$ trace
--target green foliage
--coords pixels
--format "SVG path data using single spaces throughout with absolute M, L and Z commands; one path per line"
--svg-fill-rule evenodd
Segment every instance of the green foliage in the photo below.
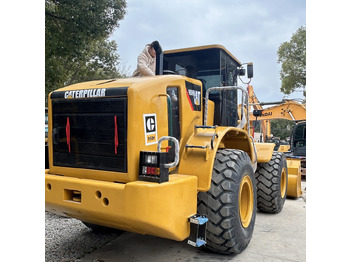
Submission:
M 284 140 L 288 137 L 290 137 L 294 125 L 295 125 L 293 121 L 288 120 L 284 119 L 272 119 L 271 121 L 270 119 L 271 129 L 271 134 L 273 134 L 273 137 L 278 137 L 282 140 Z
M 302 90 L 305 97 L 306 95 L 306 27 L 302 26 L 295 32 L 289 42 L 285 42 L 281 44 L 278 50 L 278 63 L 281 63 L 281 67 L 280 76 L 282 83 L 281 87 L 281 91 L 285 94 L 289 94 L 295 91 Z
M 90 48 L 86 50 L 86 59 L 83 59 L 83 61 L 77 61 L 72 68 L 71 72 L 73 73 L 68 84 L 87 81 L 92 80 L 97 80 L 111 78 L 115 78 L 120 77 L 120 74 L 116 71 L 116 67 L 115 67 L 118 62 L 119 57 L 117 53 L 117 45 L 115 41 L 107 42 L 109 41 L 99 41 L 94 43 L 91 43 Z
M 47 98 L 48 93 L 65 85 L 72 84 L 78 82 L 99 79 L 113 78 L 119 76 L 116 67 L 118 63 L 119 57 L 117 53 L 117 45 L 115 41 L 106 40 L 113 31 L 115 27 L 119 26 L 119 20 L 124 19 L 126 4 L 125 0 L 101 0 L 97 1 L 89 0 L 45 0 L 45 93 Z
M 274 137 L 278 137 L 282 140 L 286 140 L 286 138 L 290 137 L 293 128 L 295 124 L 294 121 L 292 121 L 284 119 L 271 119 L 270 122 L 271 133 L 273 136 Z M 261 132 L 261 122 L 259 121 L 253 121 L 253 124 L 255 132 Z

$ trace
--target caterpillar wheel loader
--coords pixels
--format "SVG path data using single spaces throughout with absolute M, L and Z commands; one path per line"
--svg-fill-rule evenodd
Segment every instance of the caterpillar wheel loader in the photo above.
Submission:
M 46 210 L 59 215 L 76 218 L 93 228 L 106 227 L 182 241 L 187 239 L 188 243 L 196 247 L 204 246 L 216 252 L 227 254 L 240 253 L 246 248 L 252 237 L 257 209 L 275 214 L 281 211 L 286 197 L 288 174 L 285 155 L 280 152 L 273 152 L 274 144 L 264 143 L 255 143 L 249 133 L 249 115 L 244 108 L 249 108 L 248 93 L 244 88 L 238 86 L 238 76 L 246 75 L 252 79 L 252 64 L 247 65 L 247 75 L 244 65 L 221 45 L 212 45 L 157 52 L 157 75 L 153 77 L 144 77 L 93 81 L 66 86 L 51 93 L 48 100 L 49 131 L 48 136 L 49 167 L 45 173 L 45 188 Z M 239 103 L 242 110 L 238 113 Z M 258 192 L 264 186 L 264 192 Z

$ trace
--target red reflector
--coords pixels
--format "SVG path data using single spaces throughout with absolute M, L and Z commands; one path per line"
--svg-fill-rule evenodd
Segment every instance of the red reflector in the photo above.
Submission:
M 147 174 L 154 175 L 155 175 L 155 167 L 147 167 Z
M 144 171 L 146 171 L 146 175 L 158 175 L 159 177 L 160 173 L 160 169 L 156 167 L 143 167 L 147 170 Z
M 118 135 L 118 131 L 117 120 L 117 116 L 114 117 L 115 131 L 114 144 L 115 154 L 117 154 L 117 149 L 119 144 Z
M 67 143 L 69 151 L 69 153 L 71 153 L 70 140 L 70 124 L 69 117 L 67 117 L 66 130 L 66 135 Z

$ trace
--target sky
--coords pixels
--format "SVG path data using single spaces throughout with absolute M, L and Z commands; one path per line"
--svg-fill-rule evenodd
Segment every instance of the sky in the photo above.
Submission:
M 281 64 L 277 63 L 278 58 L 277 51 L 281 43 L 289 41 L 298 28 L 306 25 L 306 0 L 217 0 L 174 0 L 170 1 L 158 0 L 147 1 L 143 0 L 127 0 L 127 13 L 110 38 L 118 43 L 118 52 L 120 56 L 122 69 L 132 73 L 136 67 L 137 57 L 145 45 L 155 40 L 159 41 L 163 50 L 167 50 L 204 45 L 221 44 L 243 63 L 252 61 L 254 65 L 254 76 L 251 83 L 260 102 L 280 101 L 284 98 L 303 98 L 302 92 L 296 92 L 287 96 L 280 92 L 281 81 L 280 76 Z

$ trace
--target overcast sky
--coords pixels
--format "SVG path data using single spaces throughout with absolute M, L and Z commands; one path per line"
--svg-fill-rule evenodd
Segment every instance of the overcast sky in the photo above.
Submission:
M 300 27 L 306 25 L 306 0 L 187 0 L 174 0 L 170 1 L 158 0 L 127 0 L 127 14 L 116 29 L 111 38 L 117 42 L 122 65 L 132 72 L 136 67 L 137 57 L 147 43 L 158 40 L 164 50 L 212 44 L 221 44 L 243 63 L 248 62 L 254 62 L 254 77 L 251 83 L 259 100 L 265 102 L 281 100 L 284 96 L 280 91 L 281 82 L 279 74 L 281 65 L 277 63 L 277 50 L 282 42 L 289 41 L 293 33 Z M 287 98 L 302 98 L 302 92 L 290 94 Z

